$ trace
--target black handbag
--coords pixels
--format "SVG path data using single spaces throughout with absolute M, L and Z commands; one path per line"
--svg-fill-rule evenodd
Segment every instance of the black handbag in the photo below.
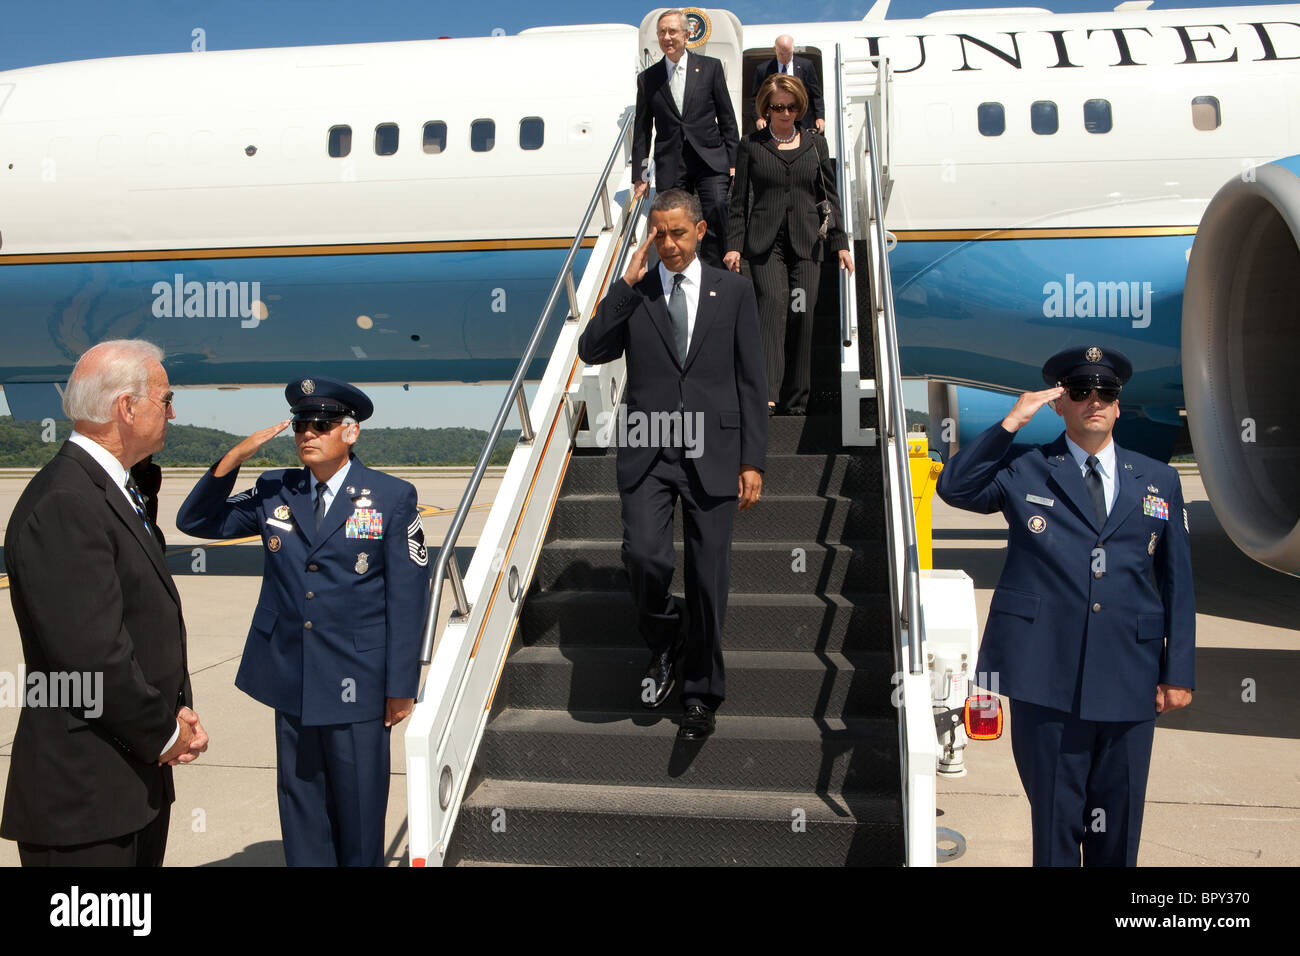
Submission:
M 817 155 L 817 161 L 819 176 L 819 181 L 822 199 L 815 205 L 822 218 L 818 233 L 819 237 L 824 240 L 827 236 L 832 224 L 833 206 L 829 200 L 824 179 L 824 172 L 821 154 L 817 147 L 823 141 L 819 140 L 814 143 L 814 151 Z

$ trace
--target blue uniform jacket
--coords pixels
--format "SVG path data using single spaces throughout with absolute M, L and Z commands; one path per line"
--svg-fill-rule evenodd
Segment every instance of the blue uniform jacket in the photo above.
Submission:
M 1179 478 L 1173 467 L 1116 446 L 1117 497 L 1104 526 L 1100 528 L 1080 471 L 1062 436 L 1049 445 L 1013 446 L 1014 436 L 998 423 L 961 449 L 941 473 L 936 492 L 949 505 L 980 513 L 1002 512 L 1010 525 L 1006 563 L 992 599 L 976 670 L 979 685 L 1011 698 L 1070 712 L 1087 721 L 1152 720 L 1157 683 L 1194 688 L 1195 619 L 1188 528 Z
M 418 515 L 416 491 L 410 483 L 367 468 L 354 456 L 343 485 L 317 531 L 313 511 L 314 479 L 306 468 L 265 472 L 250 490 L 231 496 L 239 470 L 217 479 L 210 471 L 201 478 L 178 512 L 177 525 L 185 534 L 220 539 L 259 534 L 265 548 L 263 582 L 235 685 L 260 702 L 301 719 L 304 726 L 350 723 L 383 717 L 386 698 L 413 698 L 418 694 L 419 653 L 429 592 L 428 556 Z

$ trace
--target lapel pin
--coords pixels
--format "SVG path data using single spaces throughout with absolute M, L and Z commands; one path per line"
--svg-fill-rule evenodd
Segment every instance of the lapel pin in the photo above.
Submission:
M 716 291 L 712 290 L 709 291 L 709 296 L 714 297 L 712 296 L 716 296 Z
M 1150 493 L 1154 494 L 1158 493 L 1158 489 L 1156 486 L 1148 484 L 1147 489 Z
M 1132 465 L 1129 463 L 1125 463 L 1123 467 L 1127 470 L 1132 470 Z

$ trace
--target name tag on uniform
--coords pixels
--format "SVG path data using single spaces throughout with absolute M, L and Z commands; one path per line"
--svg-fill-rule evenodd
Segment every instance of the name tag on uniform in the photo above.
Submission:
M 1054 507 L 1054 499 L 1046 498 L 1031 494 L 1026 495 L 1026 501 L 1048 507 Z
M 294 529 L 292 524 L 288 522 L 278 520 L 274 518 L 269 518 L 265 520 L 267 524 L 287 531 L 293 531 Z
M 351 516 L 347 519 L 345 529 L 345 537 L 355 539 L 381 539 L 383 535 L 383 514 L 376 509 L 357 508 Z
M 1164 499 L 1154 495 L 1147 495 L 1143 501 L 1143 509 L 1144 515 L 1157 517 L 1163 520 L 1168 520 L 1169 512 L 1168 504 Z

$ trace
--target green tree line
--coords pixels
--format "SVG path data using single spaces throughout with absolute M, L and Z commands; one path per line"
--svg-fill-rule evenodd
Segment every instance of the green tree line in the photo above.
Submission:
M 356 449 L 358 457 L 368 465 L 379 467 L 434 465 L 471 465 L 475 463 L 487 438 L 487 431 L 460 427 L 431 429 L 407 428 L 363 428 Z M 47 427 L 38 422 L 16 421 L 10 416 L 0 416 L 0 467 L 40 467 L 48 462 L 71 433 L 71 422 L 62 421 Z M 161 466 L 210 466 L 245 436 L 200 426 L 171 425 L 168 430 L 166 447 L 153 458 Z M 287 432 L 269 442 L 246 467 L 293 467 L 299 465 L 292 435 Z M 518 430 L 504 431 L 490 462 L 495 465 L 506 465 L 518 437 Z

